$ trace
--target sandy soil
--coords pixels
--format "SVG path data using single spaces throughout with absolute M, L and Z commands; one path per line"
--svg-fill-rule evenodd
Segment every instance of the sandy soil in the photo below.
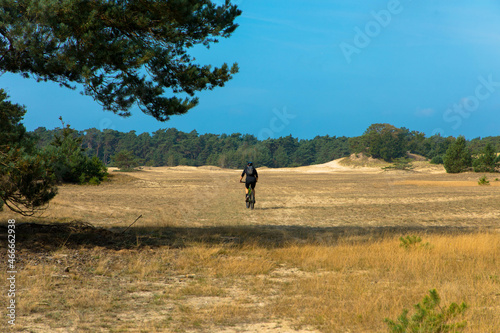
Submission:
M 490 186 L 479 186 L 477 182 L 482 173 L 446 174 L 442 166 L 431 165 L 426 162 L 415 162 L 416 168 L 410 171 L 384 171 L 379 167 L 367 166 L 346 166 L 341 159 L 320 165 L 280 169 L 258 168 L 260 176 L 256 191 L 257 201 L 256 209 L 250 215 L 243 203 L 243 185 L 238 183 L 240 170 L 231 170 L 214 167 L 145 167 L 140 172 L 122 173 L 110 168 L 111 182 L 98 186 L 65 185 L 60 187 L 59 193 L 45 212 L 39 217 L 19 219 L 27 221 L 82 221 L 109 228 L 129 226 L 138 216 L 142 216 L 137 225 L 207 227 L 230 225 L 263 225 L 317 227 L 365 226 L 380 227 L 408 225 L 429 226 L 497 226 L 500 210 L 498 204 L 500 197 L 498 175 L 486 175 L 490 181 Z M 0 214 L 0 218 L 9 218 L 13 215 L 6 210 Z
M 411 171 L 384 171 L 378 166 L 348 166 L 341 159 L 320 165 L 279 169 L 259 168 L 259 181 L 256 191 L 257 203 L 254 212 L 244 208 L 243 185 L 238 182 L 241 170 L 230 170 L 213 167 L 147 167 L 138 172 L 122 173 L 110 168 L 111 181 L 98 186 L 65 185 L 60 187 L 59 193 L 42 215 L 30 218 L 21 218 L 8 211 L 0 212 L 0 221 L 15 218 L 20 223 L 34 222 L 43 224 L 76 221 L 106 228 L 90 238 L 78 239 L 72 236 L 70 242 L 81 242 L 85 245 L 106 247 L 107 242 L 133 224 L 131 230 L 153 227 L 166 235 L 158 240 L 167 248 L 180 248 L 188 241 L 216 241 L 220 243 L 239 243 L 239 235 L 224 240 L 223 232 L 225 227 L 240 228 L 244 234 L 253 233 L 258 239 L 277 244 L 292 240 L 298 242 L 315 241 L 324 245 L 346 235 L 364 237 L 388 233 L 404 233 L 411 230 L 429 234 L 469 230 L 500 230 L 500 182 L 495 174 L 486 174 L 492 185 L 479 187 L 477 180 L 484 174 L 466 173 L 456 175 L 446 174 L 441 166 L 434 166 L 422 161 L 415 162 L 416 168 Z M 297 331 L 286 320 L 274 321 L 264 320 L 258 323 L 245 323 L 219 328 L 217 332 L 313 332 L 307 328 Z M 276 269 L 272 274 L 282 282 L 289 278 L 291 282 L 305 272 Z M 139 289 L 127 296 L 137 301 L 149 302 L 153 296 L 151 292 Z M 62 238 L 46 238 L 58 248 L 68 242 L 71 228 L 60 233 Z M 30 243 L 31 260 L 44 262 L 38 252 L 43 244 L 42 240 L 38 243 Z M 174 282 L 169 280 L 163 285 L 173 288 L 185 286 L 190 277 L 174 277 Z M 213 302 L 215 298 L 191 297 L 188 306 L 195 307 Z M 244 290 L 235 290 L 224 301 L 241 298 Z M 133 311 L 118 313 L 119 318 L 133 317 Z M 75 256 L 88 256 L 92 261 L 92 255 L 75 249 Z M 64 276 L 64 267 L 76 264 L 59 259 Z M 31 319 L 35 322 L 44 322 L 35 313 Z M 153 290 L 165 287 L 150 285 Z M 141 243 L 139 237 L 132 242 Z M 43 327 L 35 332 L 45 332 Z

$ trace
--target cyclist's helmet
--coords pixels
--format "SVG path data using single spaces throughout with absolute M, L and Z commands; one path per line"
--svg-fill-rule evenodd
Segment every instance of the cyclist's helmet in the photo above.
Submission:
M 248 166 L 252 166 L 254 164 L 250 161 L 248 161 L 247 164 Z

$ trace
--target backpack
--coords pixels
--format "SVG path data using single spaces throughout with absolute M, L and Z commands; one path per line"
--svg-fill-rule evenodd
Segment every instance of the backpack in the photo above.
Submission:
M 247 166 L 245 172 L 246 172 L 246 176 L 249 177 L 253 177 L 254 175 L 255 170 L 253 166 Z

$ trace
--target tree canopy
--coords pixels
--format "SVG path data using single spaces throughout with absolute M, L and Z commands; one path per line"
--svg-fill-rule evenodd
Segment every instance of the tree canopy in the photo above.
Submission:
M 101 131 L 93 128 L 75 132 L 72 134 L 81 138 L 81 145 L 88 157 L 98 158 L 107 165 L 118 166 L 117 162 L 123 157 L 119 152 L 126 151 L 129 162 L 135 159 L 141 160 L 141 165 L 152 166 L 165 166 L 188 165 L 193 166 L 212 165 L 227 168 L 242 168 L 250 159 L 256 166 L 279 167 L 293 167 L 325 163 L 355 153 L 362 153 L 375 157 L 375 153 L 384 153 L 385 158 L 390 158 L 393 162 L 404 163 L 408 153 L 420 155 L 432 160 L 436 163 L 443 164 L 443 158 L 448 149 L 457 139 L 453 137 L 443 137 L 438 134 L 426 137 L 424 133 L 409 130 L 405 128 L 397 128 L 388 124 L 374 124 L 368 128 L 362 136 L 356 137 L 317 136 L 312 139 L 300 139 L 289 136 L 259 140 L 254 135 L 236 133 L 230 134 L 200 134 L 194 131 L 188 133 L 172 128 L 158 130 L 152 133 L 121 132 L 109 129 Z M 475 161 L 483 156 L 495 156 L 500 149 L 500 136 L 465 141 L 469 157 L 473 156 Z M 33 133 L 38 139 L 39 148 L 48 147 L 65 128 L 49 130 L 40 126 Z M 500 157 L 497 157 L 494 166 L 497 170 Z M 383 140 L 384 135 L 391 137 L 387 140 Z M 491 161 L 490 157 L 484 161 Z
M 472 160 L 471 153 L 467 147 L 465 138 L 463 136 L 459 136 L 454 143 L 449 146 L 443 159 L 446 172 L 451 173 L 459 173 L 468 170 L 472 165 Z
M 33 215 L 36 211 L 44 208 L 57 192 L 56 181 L 47 158 L 36 149 L 34 140 L 30 137 L 21 121 L 26 111 L 24 107 L 10 102 L 6 93 L 0 88 L 0 211 L 4 204 L 14 211 L 24 215 Z
M 77 84 L 83 84 L 85 94 L 90 95 L 106 109 L 122 116 L 129 116 L 131 107 L 136 104 L 145 113 L 161 121 L 167 121 L 171 115 L 184 114 L 198 103 L 196 92 L 224 85 L 239 70 L 236 63 L 229 67 L 225 62 L 220 68 L 196 64 L 193 56 L 187 51 L 198 44 L 208 47 L 220 38 L 228 38 L 238 26 L 233 22 L 242 12 L 228 0 L 220 7 L 208 0 L 48 0 L 44 1 L 24 0 L 0 0 L 0 72 L 18 73 L 27 78 L 35 78 L 39 81 L 54 81 L 65 87 L 75 89 Z M 189 97 L 178 97 L 179 94 Z
M 387 161 L 391 161 L 396 158 L 404 157 L 408 148 L 405 138 L 409 131 L 403 128 L 399 129 L 392 125 L 388 124 L 372 124 L 367 129 L 362 136 L 351 140 L 350 143 L 351 149 L 356 152 L 363 152 L 368 154 L 375 158 L 381 158 Z

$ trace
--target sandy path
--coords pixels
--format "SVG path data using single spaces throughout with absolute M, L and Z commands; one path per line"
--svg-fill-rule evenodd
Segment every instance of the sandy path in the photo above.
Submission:
M 322 164 L 318 164 L 314 165 L 297 167 L 289 168 L 258 168 L 258 170 L 261 169 L 265 170 L 267 172 L 299 172 L 312 173 L 347 172 L 378 173 L 384 171 L 379 167 L 361 167 L 345 166 L 339 163 L 346 158 L 341 158 Z

